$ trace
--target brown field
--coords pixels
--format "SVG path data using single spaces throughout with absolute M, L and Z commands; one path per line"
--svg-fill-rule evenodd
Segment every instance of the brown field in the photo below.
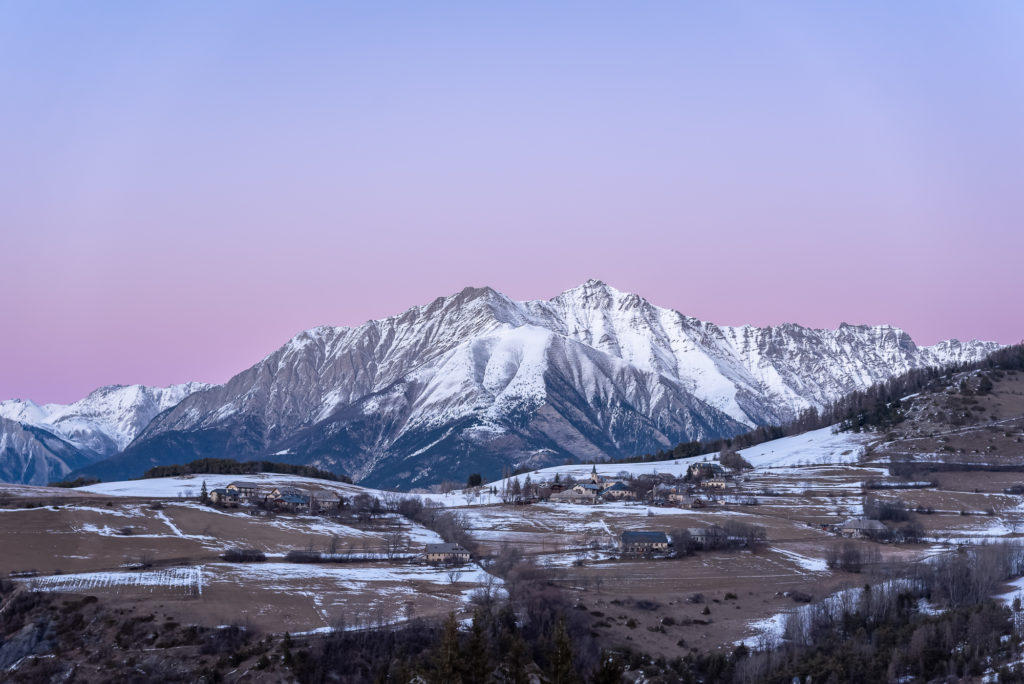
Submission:
M 272 519 L 256 518 L 238 510 L 222 511 L 172 499 L 154 510 L 151 500 L 112 499 L 105 497 L 46 507 L 0 509 L 0 576 L 20 577 L 31 586 L 126 599 L 143 612 L 158 610 L 178 620 L 208 626 L 240 623 L 265 631 L 309 631 L 343 624 L 353 626 L 393 622 L 413 616 L 442 615 L 461 606 L 467 592 L 480 585 L 479 571 L 464 571 L 460 577 L 448 577 L 445 570 L 398 560 L 380 563 L 324 564 L 289 564 L 280 562 L 286 551 L 385 552 L 388 537 L 398 536 L 399 552 L 416 552 L 432 534 L 401 519 L 384 518 L 356 527 L 317 517 L 280 515 Z M 266 563 L 231 564 L 221 561 L 220 554 L 230 548 L 255 548 L 272 555 Z M 202 582 L 177 583 L 173 574 L 201 572 Z M 123 567 L 142 563 L 148 567 L 141 570 Z

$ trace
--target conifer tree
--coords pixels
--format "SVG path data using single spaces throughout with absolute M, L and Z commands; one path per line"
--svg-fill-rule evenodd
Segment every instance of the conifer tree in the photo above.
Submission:
M 579 680 L 573 665 L 571 639 L 566 629 L 564 615 L 557 621 L 553 639 L 553 647 L 550 662 L 550 680 L 552 684 L 576 684 Z
M 529 680 L 525 668 L 527 656 L 526 649 L 526 645 L 518 631 L 513 634 L 506 659 L 506 671 L 508 675 L 507 681 L 513 684 L 528 684 Z
M 454 612 L 450 613 L 443 626 L 442 636 L 437 659 L 436 676 L 434 681 L 438 684 L 461 684 L 462 680 L 459 671 L 459 649 L 457 625 Z
M 467 681 L 471 684 L 486 684 L 488 677 L 488 659 L 487 646 L 481 613 L 478 609 L 474 615 L 471 628 L 467 658 Z

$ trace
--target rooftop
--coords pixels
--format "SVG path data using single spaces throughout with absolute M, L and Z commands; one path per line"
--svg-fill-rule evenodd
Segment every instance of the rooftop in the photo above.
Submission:
M 883 530 L 887 529 L 885 525 L 879 521 L 863 518 L 854 518 L 856 519 L 851 519 L 841 524 L 840 527 L 844 528 L 864 530 Z
M 622 533 L 622 542 L 626 544 L 635 543 L 668 543 L 667 535 L 663 532 L 643 531 L 626 531 Z
M 459 545 L 450 543 L 437 543 L 433 544 L 426 544 L 425 549 L 425 553 L 468 553 L 468 551 Z

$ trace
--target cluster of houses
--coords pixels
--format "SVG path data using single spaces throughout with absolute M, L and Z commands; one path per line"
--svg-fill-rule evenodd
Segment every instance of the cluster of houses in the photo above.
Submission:
M 642 531 L 628 530 L 621 534 L 620 552 L 623 557 L 646 557 L 668 553 L 672 544 L 665 532 L 655 531 Z M 688 539 L 693 548 L 703 548 L 709 545 L 719 544 L 724 540 L 733 540 L 738 544 L 742 544 L 742 540 L 736 537 L 724 537 L 721 528 L 687 528 Z
M 598 474 L 594 465 L 591 474 L 590 481 L 579 482 L 568 488 L 557 482 L 551 485 L 550 501 L 579 504 L 595 504 L 604 500 L 636 500 L 636 493 L 623 482 L 618 480 L 606 480 Z
M 234 481 L 222 488 L 213 489 L 208 495 L 211 502 L 219 506 L 234 507 L 244 504 L 262 505 L 272 510 L 287 512 L 327 512 L 339 509 L 343 501 L 337 494 L 322 492 L 312 492 L 294 487 L 271 484 L 263 484 L 246 481 Z
M 721 495 L 734 486 L 728 473 L 718 463 L 697 463 L 693 481 L 688 483 L 658 483 L 645 498 L 646 502 L 655 505 L 665 505 L 692 508 L 702 508 L 717 505 Z M 639 499 L 635 489 L 624 481 L 617 479 L 606 479 L 599 475 L 595 464 L 592 468 L 589 481 L 581 481 L 569 487 L 557 481 L 550 485 L 550 501 L 577 504 L 595 504 L 607 501 L 634 501 Z

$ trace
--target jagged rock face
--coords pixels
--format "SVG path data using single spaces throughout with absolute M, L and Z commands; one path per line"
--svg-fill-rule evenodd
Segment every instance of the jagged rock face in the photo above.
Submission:
M 913 368 L 978 359 L 999 346 L 993 343 L 949 343 L 919 348 L 903 331 L 890 327 L 842 326 L 837 330 L 813 330 L 790 324 L 766 328 L 717 326 L 654 306 L 640 297 L 591 281 L 548 301 L 516 302 L 490 289 L 469 289 L 391 318 L 352 328 L 323 327 L 303 332 L 262 361 L 223 384 L 191 395 L 155 418 L 123 454 L 88 469 L 106 478 L 135 475 L 154 463 L 180 462 L 200 457 L 266 458 L 313 464 L 347 473 L 369 485 L 415 486 L 475 472 L 497 476 L 503 466 L 620 457 L 671 446 L 676 442 L 737 434 L 755 425 L 783 422 L 808 406 L 819 406 Z
M 40 406 L 29 400 L 9 400 L 0 402 L 0 481 L 34 484 L 43 484 L 60 479 L 72 470 L 119 453 L 148 425 L 157 414 L 175 405 L 190 394 L 209 387 L 201 383 L 189 383 L 163 388 L 146 387 L 139 385 L 102 387 L 92 392 L 85 398 L 69 405 L 49 404 Z

